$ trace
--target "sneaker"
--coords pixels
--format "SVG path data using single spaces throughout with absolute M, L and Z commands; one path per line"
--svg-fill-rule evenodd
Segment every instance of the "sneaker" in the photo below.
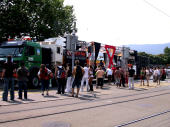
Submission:
M 70 95 L 69 97 L 74 97 L 74 95 Z
M 44 93 L 42 93 L 42 96 L 44 96 Z

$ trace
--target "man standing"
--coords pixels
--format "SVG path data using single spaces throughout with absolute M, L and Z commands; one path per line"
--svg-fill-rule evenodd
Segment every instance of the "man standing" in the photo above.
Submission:
M 86 63 L 84 67 L 83 70 L 84 68 L 84 73 L 81 83 L 81 91 L 83 91 L 84 84 L 84 80 L 86 83 L 87 93 L 89 90 L 89 85 L 88 81 L 89 75 L 89 69 Z
M 60 93 L 64 94 L 65 92 L 66 78 L 66 73 L 65 69 L 61 64 L 60 62 L 59 65 L 56 69 L 55 73 L 55 77 L 58 82 L 58 94 L 62 94 Z
M 97 80 L 98 84 L 97 82 L 97 87 L 96 87 L 97 89 L 99 85 L 100 86 L 102 90 L 103 86 L 103 82 L 104 74 L 106 72 L 103 71 L 101 65 L 99 69 L 96 73 Z
M 14 98 L 14 80 L 13 75 L 16 71 L 15 67 L 12 60 L 12 56 L 7 56 L 7 61 L 4 65 L 4 67 L 2 73 L 2 78 L 4 78 L 4 86 L 3 91 L 4 89 L 3 96 L 3 101 L 7 101 L 8 99 L 8 89 L 10 86 L 10 100 L 12 100 L 13 102 Z
M 112 77 L 112 70 L 109 68 L 108 67 L 106 71 L 108 80 L 109 85 L 111 85 Z
M 73 70 L 74 81 L 72 87 L 72 95 L 70 96 L 74 97 L 74 88 L 76 85 L 77 89 L 77 93 L 75 97 L 78 98 L 79 92 L 80 87 L 82 78 L 84 74 L 84 72 L 83 68 L 79 65 L 79 61 L 77 59 L 76 64 L 76 65 Z
M 21 62 L 21 66 L 22 67 L 18 68 L 17 73 L 18 82 L 19 88 L 19 99 L 22 99 L 22 92 L 24 89 L 24 99 L 27 99 L 27 85 L 29 73 L 28 69 L 25 67 L 25 63 L 23 62 Z
M 116 66 L 116 70 L 114 74 L 115 74 L 115 78 L 116 86 L 120 88 L 121 84 L 120 85 L 121 73 L 118 66 L 117 68 Z
M 134 71 L 133 66 L 131 66 L 131 68 L 129 70 L 129 89 L 134 89 L 134 81 L 135 69 Z

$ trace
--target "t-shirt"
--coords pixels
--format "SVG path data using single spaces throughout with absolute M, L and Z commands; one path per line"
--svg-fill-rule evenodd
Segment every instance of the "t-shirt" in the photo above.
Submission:
M 88 78 L 89 76 L 89 68 L 87 67 L 82 68 L 84 69 L 84 73 L 83 77 Z
M 97 78 L 103 78 L 104 74 L 104 71 L 102 70 L 98 70 L 96 73 Z
M 28 72 L 29 72 L 27 68 L 25 67 L 22 68 L 21 66 L 19 69 L 18 67 L 17 73 L 18 77 L 18 81 L 28 81 Z
M 134 69 L 130 69 L 129 72 L 129 77 L 133 77 L 135 73 L 135 70 Z
M 112 75 L 112 71 L 109 67 L 107 70 L 107 76 L 110 75 Z
M 4 65 L 5 73 L 4 77 L 10 78 L 8 77 L 13 77 L 13 73 L 14 73 L 15 66 L 12 62 L 8 63 L 6 62 Z
M 149 70 L 146 70 L 146 75 L 148 76 L 150 74 Z
M 49 79 L 48 75 L 52 72 L 47 68 L 46 67 L 43 74 L 39 69 L 38 75 L 40 76 L 41 80 L 48 80 Z

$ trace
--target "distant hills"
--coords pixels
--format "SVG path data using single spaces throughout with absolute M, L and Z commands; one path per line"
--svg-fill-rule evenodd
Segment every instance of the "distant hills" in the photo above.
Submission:
M 130 47 L 130 49 L 135 50 L 137 50 L 139 52 L 146 52 L 146 53 L 155 55 L 162 54 L 164 53 L 164 49 L 165 47 L 169 47 L 170 49 L 170 43 L 166 43 L 162 44 L 137 44 L 139 45 L 135 44 L 125 45 L 128 47 Z

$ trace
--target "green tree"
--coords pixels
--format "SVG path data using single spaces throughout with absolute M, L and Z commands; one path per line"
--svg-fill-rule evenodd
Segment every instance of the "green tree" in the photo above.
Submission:
M 166 47 L 164 50 L 164 56 L 165 54 L 164 58 L 165 57 L 166 64 L 170 64 L 170 48 Z
M 0 2 L 0 39 L 2 39 L 2 37 L 6 37 L 10 36 L 12 37 L 21 35 L 21 33 L 28 34 L 33 37 L 37 36 L 37 39 L 53 37 L 60 35 L 62 35 L 66 32 L 72 32 L 73 28 L 73 24 L 75 21 L 75 16 L 73 12 L 73 6 L 64 6 L 64 0 L 4 0 Z

